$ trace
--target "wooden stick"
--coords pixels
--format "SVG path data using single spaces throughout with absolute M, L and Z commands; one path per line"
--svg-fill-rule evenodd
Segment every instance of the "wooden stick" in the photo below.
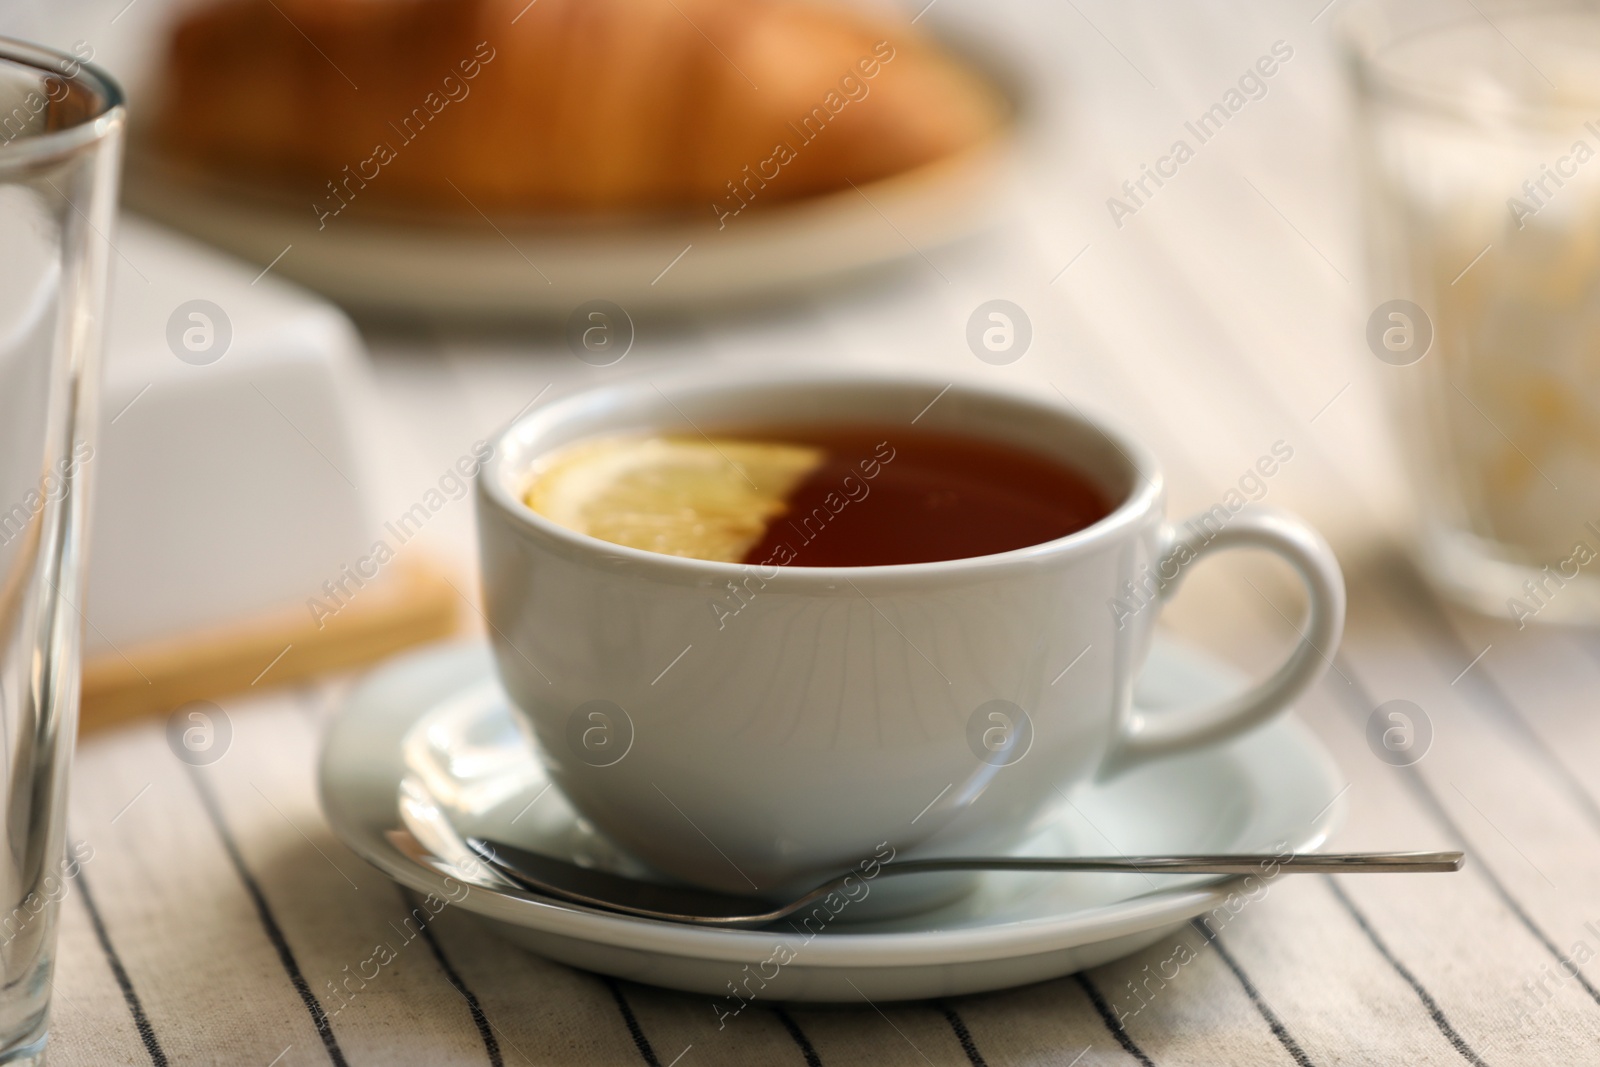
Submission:
M 406 647 L 448 636 L 457 629 L 457 594 L 438 567 L 426 564 L 401 562 L 383 579 L 371 583 L 335 615 L 324 619 L 320 627 L 303 608 L 293 608 L 243 624 L 109 652 L 85 662 L 79 730 L 88 732 L 147 715 L 167 712 L 195 699 L 211 699 L 305 679 L 321 673 L 374 661 Z

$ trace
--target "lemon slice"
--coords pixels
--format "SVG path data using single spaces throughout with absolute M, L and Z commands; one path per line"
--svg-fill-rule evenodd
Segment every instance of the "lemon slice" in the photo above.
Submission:
M 537 468 L 523 499 L 530 508 L 566 528 L 621 545 L 670 555 L 737 563 L 763 538 L 770 521 L 785 512 L 785 498 L 825 459 L 823 449 L 787 443 L 651 436 L 602 438 L 578 443 L 551 454 Z

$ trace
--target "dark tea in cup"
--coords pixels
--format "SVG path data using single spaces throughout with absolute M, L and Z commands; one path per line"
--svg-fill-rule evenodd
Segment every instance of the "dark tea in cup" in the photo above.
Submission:
M 711 433 L 705 436 L 616 436 L 580 441 L 539 459 L 523 496 L 532 509 L 571 529 L 630 547 L 722 562 L 805 567 L 859 567 L 937 562 L 1003 553 L 1065 537 L 1107 516 L 1115 505 L 1094 482 L 1066 464 L 1017 446 L 969 435 L 901 426 L 820 425 Z

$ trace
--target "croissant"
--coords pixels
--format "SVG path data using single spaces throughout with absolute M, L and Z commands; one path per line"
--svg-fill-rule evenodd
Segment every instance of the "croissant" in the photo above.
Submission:
M 321 222 L 367 201 L 447 210 L 526 213 L 706 211 L 725 221 L 732 214 L 898 174 L 981 143 L 1004 117 L 1002 99 L 981 77 L 908 24 L 801 0 L 232 0 L 194 12 L 175 27 L 154 138 L 166 153 L 206 168 L 309 192 Z

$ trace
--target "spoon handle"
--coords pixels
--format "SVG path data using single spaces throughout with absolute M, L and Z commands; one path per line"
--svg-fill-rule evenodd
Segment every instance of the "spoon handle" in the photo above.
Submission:
M 1422 873 L 1459 871 L 1465 860 L 1461 851 L 1436 851 L 1432 852 L 1390 852 L 1275 854 L 1233 854 L 1162 856 L 1049 858 L 1005 857 L 971 858 L 946 858 L 892 862 L 882 866 L 881 873 L 892 874 L 965 870 L 1136 872 L 1150 874 L 1210 874 L 1274 876 L 1279 873 Z

